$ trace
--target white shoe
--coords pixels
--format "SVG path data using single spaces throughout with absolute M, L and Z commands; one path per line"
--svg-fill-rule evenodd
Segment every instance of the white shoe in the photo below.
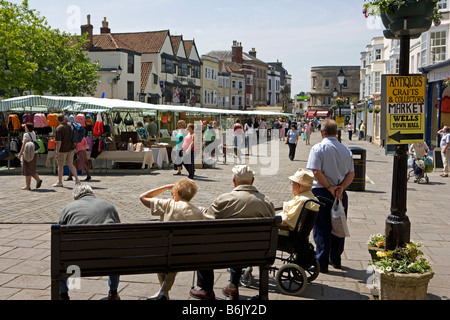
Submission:
M 80 180 L 76 180 L 75 184 L 77 185 L 81 184 L 81 181 Z
M 53 183 L 52 187 L 63 187 L 63 183 L 62 182 L 58 182 L 54 184 Z

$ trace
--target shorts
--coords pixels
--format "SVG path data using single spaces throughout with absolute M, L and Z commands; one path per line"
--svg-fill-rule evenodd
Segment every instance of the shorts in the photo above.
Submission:
M 60 153 L 58 155 L 57 164 L 61 166 L 64 166 L 65 164 L 69 165 L 73 164 L 74 154 L 74 150 L 71 150 L 73 151 Z

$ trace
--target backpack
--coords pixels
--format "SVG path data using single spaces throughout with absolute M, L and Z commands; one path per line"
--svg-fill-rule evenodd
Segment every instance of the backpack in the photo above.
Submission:
M 15 137 L 11 139 L 10 144 L 10 149 L 9 147 L 10 153 L 19 153 L 21 149 L 22 145 L 22 144 L 18 138 Z
M 47 117 L 48 126 L 53 127 L 51 128 L 55 128 L 59 126 L 59 123 L 57 119 L 57 115 L 55 114 L 49 114 Z
M 11 114 L 8 116 L 8 120 L 7 127 L 9 131 L 20 130 L 21 128 L 21 123 L 19 118 L 17 114 Z
M 39 113 L 34 115 L 34 127 L 37 128 L 43 128 L 48 127 L 48 124 L 47 119 L 45 115 L 41 113 Z
M 37 139 L 36 142 L 37 143 L 39 147 L 38 146 L 37 152 L 41 154 L 45 153 L 46 151 L 45 145 L 41 139 Z
M 71 140 L 72 142 L 77 144 L 81 142 L 86 135 L 86 131 L 79 123 L 75 122 L 71 124 Z
M 22 118 L 22 122 L 23 124 L 30 123 L 34 123 L 34 117 L 30 114 L 24 114 Z

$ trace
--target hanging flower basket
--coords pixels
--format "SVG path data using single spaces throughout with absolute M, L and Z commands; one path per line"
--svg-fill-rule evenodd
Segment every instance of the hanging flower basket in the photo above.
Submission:
M 366 18 L 370 16 L 380 16 L 386 29 L 382 32 L 387 39 L 394 39 L 404 35 L 408 35 L 412 38 L 417 38 L 422 33 L 428 30 L 433 22 L 438 26 L 442 17 L 437 4 L 439 0 L 365 0 L 366 3 L 363 6 L 363 13 Z
M 449 87 L 450 85 L 450 78 L 448 75 L 446 79 L 447 80 L 444 80 L 443 84 L 447 87 Z
M 393 6 L 392 11 L 387 13 L 387 17 L 391 22 L 389 26 L 390 31 L 395 35 L 411 35 L 418 34 L 428 31 L 432 24 L 431 16 L 433 15 L 433 11 L 435 4 L 433 1 L 427 1 L 405 0 L 405 5 Z

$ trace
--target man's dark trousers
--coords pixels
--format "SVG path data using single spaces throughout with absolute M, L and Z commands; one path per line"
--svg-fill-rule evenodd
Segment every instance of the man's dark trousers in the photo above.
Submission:
M 332 203 L 325 203 L 325 206 L 321 206 L 315 226 L 313 230 L 313 236 L 316 246 L 316 255 L 321 269 L 326 271 L 330 262 L 335 265 L 341 265 L 341 256 L 344 250 L 345 238 L 341 238 L 334 236 L 331 232 L 331 210 L 335 199 L 331 193 L 326 188 L 315 188 L 311 190 L 316 197 L 323 197 L 329 199 Z M 345 213 L 347 216 L 348 206 L 348 197 L 346 192 L 344 191 L 342 203 L 345 209 Z

